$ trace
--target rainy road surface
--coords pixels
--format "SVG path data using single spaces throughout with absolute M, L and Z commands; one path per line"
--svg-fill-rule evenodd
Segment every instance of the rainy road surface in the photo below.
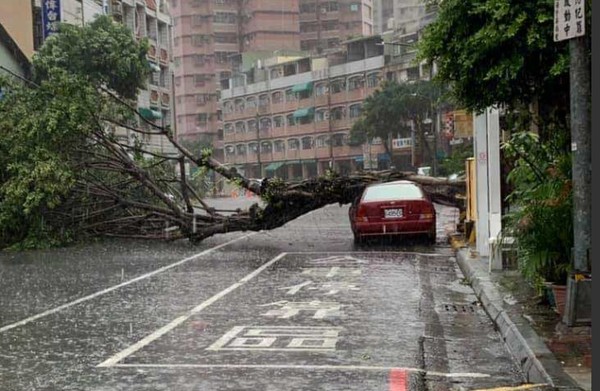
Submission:
M 96 390 L 196 390 L 475 390 L 523 384 L 523 378 L 459 270 L 449 248 L 440 240 L 436 247 L 427 247 L 426 241 L 413 240 L 354 247 L 345 207 L 332 205 L 302 217 L 275 231 L 256 233 L 234 233 L 208 239 L 200 245 L 113 241 L 59 250 L 0 255 L 0 390 Z M 438 239 L 457 216 L 454 209 L 439 207 L 438 212 Z M 233 200 L 218 200 L 217 206 L 225 206 Z

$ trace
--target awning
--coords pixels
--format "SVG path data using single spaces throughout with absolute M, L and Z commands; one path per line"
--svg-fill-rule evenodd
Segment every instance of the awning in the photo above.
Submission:
M 138 109 L 138 110 L 141 116 L 149 120 L 162 119 L 162 114 L 160 111 L 149 108 L 142 107 Z
M 299 164 L 301 163 L 300 160 L 289 160 L 291 161 L 286 161 L 285 164 L 288 165 L 295 164 Z
M 309 164 L 315 163 L 317 162 L 316 159 L 305 159 L 301 161 L 302 163 Z
M 265 169 L 268 171 L 275 171 L 279 168 L 285 164 L 285 162 L 274 162 L 267 165 Z
M 389 154 L 385 153 L 379 153 L 377 158 L 379 162 L 380 161 L 389 161 L 390 159 L 390 158 Z
M 302 109 L 299 109 L 294 112 L 293 117 L 295 119 L 302 118 L 314 115 L 314 108 L 306 108 Z
M 355 162 L 359 163 L 364 162 L 364 156 L 360 155 L 362 156 L 357 156 L 354 158 Z
M 311 82 L 307 82 L 305 83 L 297 84 L 292 87 L 292 92 L 296 93 L 299 92 L 308 91 L 312 90 L 313 83 Z

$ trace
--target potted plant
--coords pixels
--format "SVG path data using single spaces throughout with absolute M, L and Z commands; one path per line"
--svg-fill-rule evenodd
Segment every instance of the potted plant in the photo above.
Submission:
M 503 144 L 504 152 L 513 160 L 513 167 L 507 178 L 513 186 L 513 190 L 508 197 L 511 207 L 510 212 L 505 216 L 503 235 L 511 235 L 517 239 L 518 261 L 520 270 L 529 281 L 540 286 L 541 281 L 551 282 L 556 306 L 559 313 L 564 307 L 564 289 L 571 265 L 571 250 L 573 246 L 573 225 L 571 179 L 571 156 L 567 149 L 567 143 L 561 132 L 557 132 L 553 138 L 543 143 L 539 139 L 538 134 L 523 132 L 513 135 L 509 141 Z

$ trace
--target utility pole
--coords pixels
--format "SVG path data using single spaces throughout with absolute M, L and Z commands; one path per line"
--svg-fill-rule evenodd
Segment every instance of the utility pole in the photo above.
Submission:
M 573 220 L 574 247 L 573 252 L 573 271 L 568 280 L 566 305 L 563 320 L 568 326 L 574 326 L 578 320 L 591 318 L 591 301 L 585 302 L 578 291 L 585 286 L 581 283 L 590 272 L 589 257 L 591 246 L 591 79 L 590 75 L 591 71 L 586 30 L 586 1 L 570 2 L 557 1 L 555 2 L 554 35 L 554 41 L 569 40 L 570 64 L 570 115 L 572 166 Z

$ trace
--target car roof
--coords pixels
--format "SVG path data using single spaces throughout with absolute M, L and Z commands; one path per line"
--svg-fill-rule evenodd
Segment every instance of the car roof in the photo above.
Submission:
M 418 184 L 412 181 L 406 180 L 398 180 L 396 181 L 380 183 L 377 183 L 369 185 L 368 187 L 383 186 L 393 185 L 402 184 L 410 184 L 419 186 L 418 185 Z

